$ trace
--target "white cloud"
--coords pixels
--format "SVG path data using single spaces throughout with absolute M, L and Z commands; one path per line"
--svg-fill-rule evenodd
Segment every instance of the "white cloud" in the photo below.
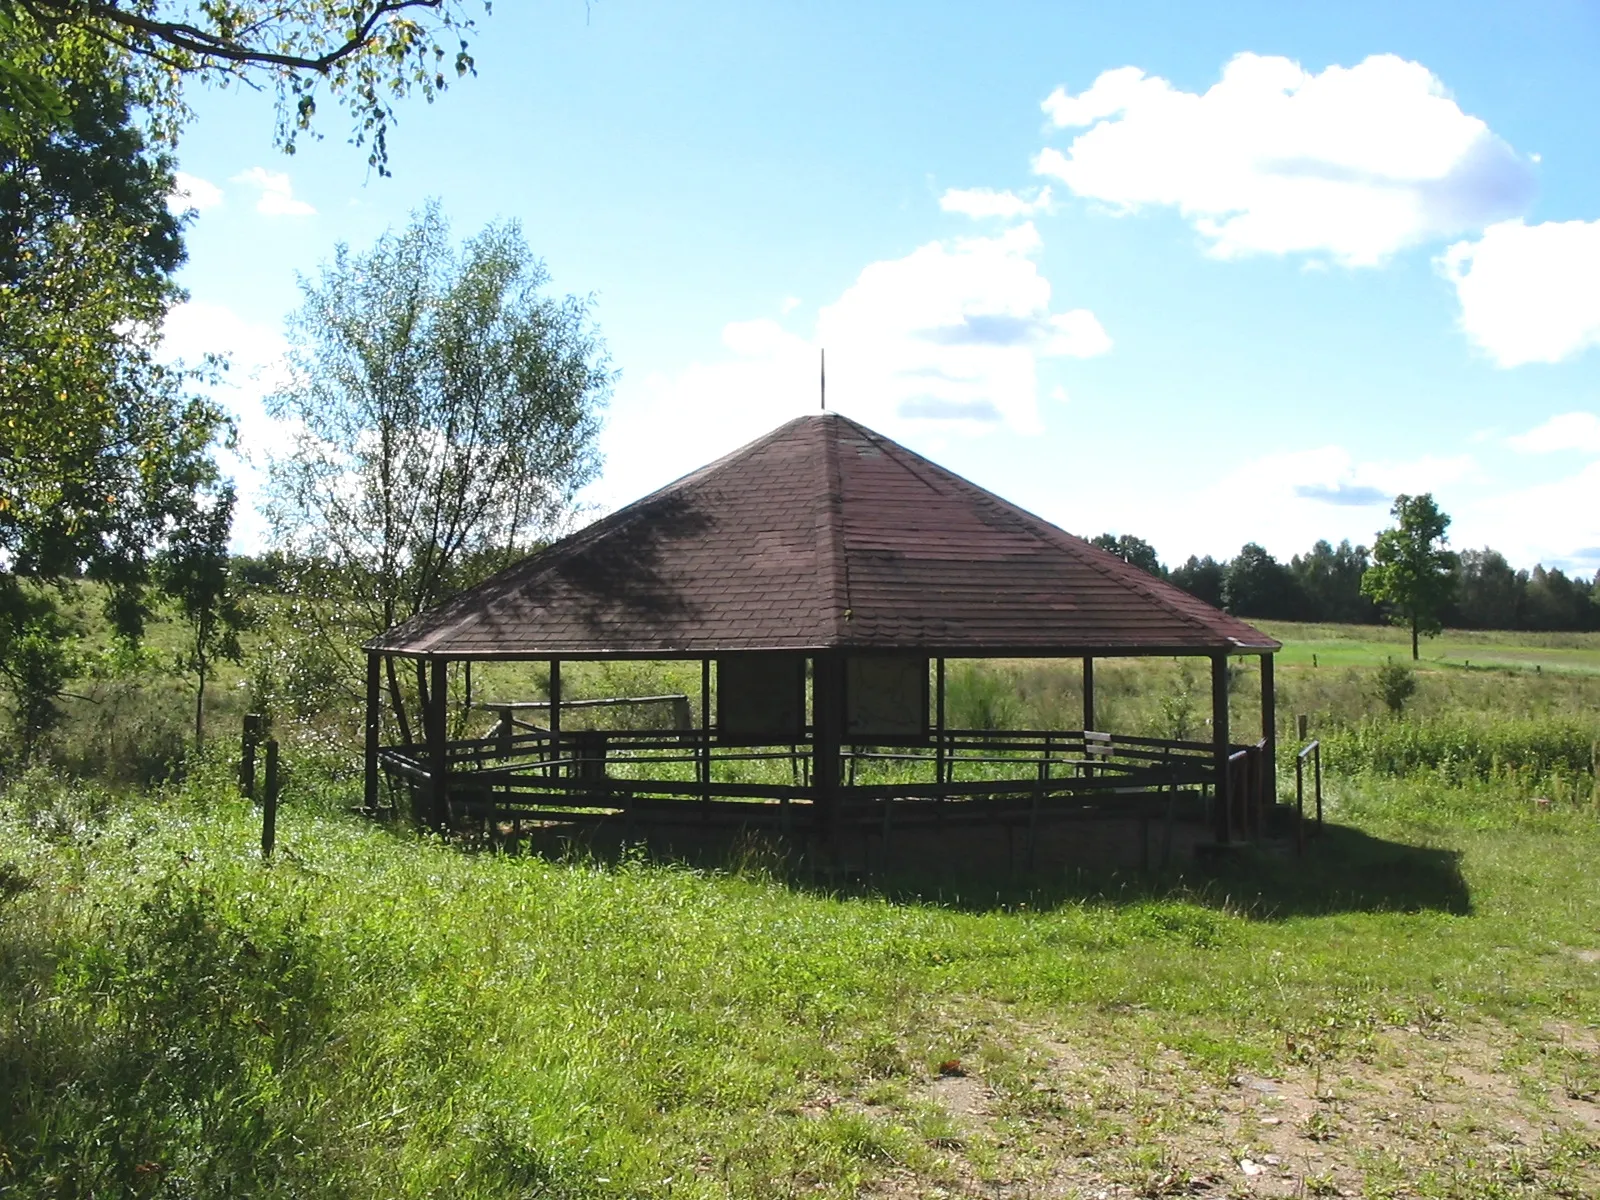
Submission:
M 893 435 L 941 429 L 967 431 L 1004 426 L 1029 433 L 1039 429 L 1037 363 L 1044 358 L 1097 356 L 1110 350 L 1112 340 L 1088 310 L 1052 311 L 1052 286 L 1037 270 L 1038 233 L 1030 223 L 994 236 L 931 242 L 903 257 L 870 264 L 836 301 L 821 308 L 810 337 L 792 333 L 770 319 L 731 323 L 723 329 L 724 356 L 634 384 L 625 380 L 610 410 L 606 436 L 607 474 L 596 496 L 607 503 L 623 502 L 750 439 L 789 417 L 819 409 L 819 350 L 826 349 L 828 406 Z
M 1600 342 L 1600 222 L 1567 221 L 1527 225 L 1518 220 L 1490 225 L 1479 241 L 1454 244 L 1437 260 L 1441 270 L 1455 287 L 1464 331 L 1501 367 L 1562 361 Z
M 280 375 L 285 344 L 282 334 L 273 326 L 247 321 L 225 306 L 189 300 L 175 307 L 168 315 L 162 328 L 163 355 L 169 359 L 180 358 L 195 364 L 207 353 L 228 355 L 231 359 L 229 377 L 236 382 L 241 379 L 263 383 L 263 392 L 274 386 Z
M 1579 411 L 1555 416 L 1528 432 L 1506 439 L 1513 448 L 1526 453 L 1547 453 L 1559 451 L 1578 451 L 1600 455 L 1600 414 Z
M 1094 315 L 1086 310 L 1051 312 L 1051 285 L 1039 272 L 1034 258 L 1041 242 L 1032 224 L 1023 224 L 996 236 L 931 242 L 901 259 L 872 263 L 840 298 L 820 311 L 815 336 L 837 366 L 839 403 L 871 423 L 929 419 L 984 424 L 1004 423 L 1026 432 L 1038 429 L 1035 364 L 1041 358 L 1095 356 L 1109 351 L 1112 342 Z
M 787 315 L 799 307 L 802 302 L 799 297 L 787 296 L 780 302 L 780 313 Z
M 1108 497 L 1101 508 L 1074 513 L 1075 528 L 1119 527 L 1149 538 L 1169 563 L 1197 553 L 1231 558 L 1246 541 L 1259 542 L 1282 561 L 1309 549 L 1315 538 L 1371 545 L 1376 533 L 1392 524 L 1389 507 L 1394 494 L 1432 492 L 1452 518 L 1450 545 L 1458 549 L 1490 546 L 1504 553 L 1516 567 L 1529 567 L 1538 562 L 1588 574 L 1600 566 L 1600 460 L 1590 462 L 1572 474 L 1525 487 L 1510 486 L 1500 465 L 1468 455 L 1423 456 L 1412 460 L 1366 460 L 1340 445 L 1271 453 L 1243 463 L 1217 481 L 1186 489 L 1180 480 L 1148 492 Z
M 224 199 L 222 190 L 214 184 L 200 177 L 179 171 L 174 175 L 174 188 L 167 198 L 167 207 L 171 213 L 180 214 L 190 211 L 204 211 L 221 205 Z
M 990 188 L 948 189 L 939 197 L 941 210 L 979 219 L 992 218 L 1006 220 L 1029 216 L 1049 210 L 1052 198 L 1051 188 L 1045 186 L 1025 196 L 1008 190 L 997 191 Z
M 293 196 L 291 180 L 287 173 L 270 171 L 258 166 L 233 177 L 232 182 L 243 183 L 258 189 L 256 211 L 269 216 L 313 216 L 317 210 L 310 204 Z
M 1533 190 L 1532 168 L 1480 120 L 1463 113 L 1427 68 L 1391 55 L 1372 56 L 1352 68 L 1332 66 L 1315 75 L 1287 58 L 1240 54 L 1226 66 L 1221 81 L 1203 93 L 1188 93 L 1130 66 L 1107 72 L 1076 97 L 1059 88 L 1042 103 L 1045 111 L 1059 128 L 1086 128 L 1064 152 L 1048 147 L 1035 159 L 1035 171 L 1062 180 L 1073 192 L 1127 212 L 1149 204 L 1175 207 L 1206 237 L 1211 253 L 1226 259 L 1255 253 L 1321 253 L 1349 266 L 1373 265 L 1411 245 L 1475 230 L 1524 211 Z
M 1190 488 L 1178 479 L 1150 489 L 1133 489 L 1105 500 L 1105 510 L 1084 511 L 1076 517 L 1079 526 L 1115 525 L 1150 538 L 1168 561 L 1181 561 L 1190 554 L 1230 557 L 1247 541 L 1258 542 L 1281 559 L 1306 551 L 1317 537 L 1371 545 L 1375 532 L 1389 524 L 1392 498 L 1399 493 L 1438 492 L 1476 477 L 1478 464 L 1469 456 L 1424 456 L 1414 460 L 1362 460 L 1340 445 L 1330 445 L 1311 449 L 1273 452 L 1244 462 L 1219 479 Z
M 286 453 L 293 445 L 296 427 L 268 417 L 263 399 L 286 379 L 285 339 L 274 326 L 249 322 L 225 306 L 191 301 L 172 309 L 163 327 L 162 355 L 168 359 L 182 359 L 195 365 L 208 353 L 229 356 L 229 368 L 211 394 L 233 415 L 239 430 L 239 450 L 218 455 L 224 474 L 234 478 L 238 491 L 232 546 L 239 552 L 255 552 L 267 544 L 267 525 L 256 507 L 265 494 L 267 461 L 273 455 Z
M 1600 460 L 1595 460 L 1569 476 L 1548 480 L 1532 486 L 1489 495 L 1461 508 L 1452 529 L 1454 545 L 1460 547 L 1489 545 L 1503 552 L 1517 566 L 1530 566 L 1537 562 L 1585 574 L 1600 566 Z

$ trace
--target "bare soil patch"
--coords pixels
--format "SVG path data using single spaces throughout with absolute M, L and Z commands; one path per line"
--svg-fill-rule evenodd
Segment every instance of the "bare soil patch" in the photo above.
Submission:
M 1591 1196 L 1600 1194 L 1600 1107 L 1590 1087 L 1600 1071 L 1593 1031 L 1551 1026 L 1526 1034 L 1489 1021 L 1458 1028 L 1382 1028 L 1336 1054 L 1291 1044 L 1271 1070 L 1222 1072 L 1164 1044 L 1135 1018 L 1113 1018 L 1098 1028 L 1041 1026 L 992 1017 L 984 1023 L 988 1039 L 959 1073 L 914 1078 L 892 1110 L 900 1114 L 940 1107 L 962 1135 L 939 1146 L 921 1168 L 896 1163 L 868 1193 L 881 1197 L 1112 1198 L 1192 1196 L 1263 1197 Z

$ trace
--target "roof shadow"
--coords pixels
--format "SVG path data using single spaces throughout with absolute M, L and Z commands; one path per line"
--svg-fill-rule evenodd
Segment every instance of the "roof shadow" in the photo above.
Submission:
M 830 895 L 869 897 L 901 904 L 931 905 L 969 912 L 1002 911 L 1023 906 L 1035 912 L 1081 903 L 1125 905 L 1177 899 L 1264 921 L 1343 913 L 1426 912 L 1470 915 L 1474 909 L 1457 850 L 1384 839 L 1354 827 L 1329 824 L 1298 855 L 1291 841 L 1268 842 L 1215 853 L 1173 855 L 1169 863 L 1147 869 L 1107 854 L 1105 839 L 1085 839 L 1080 860 L 1027 863 L 1021 831 L 1014 833 L 1007 864 L 983 853 L 983 838 L 1006 839 L 1004 829 L 953 828 L 934 838 L 897 848 L 886 864 L 870 838 L 862 838 L 861 854 L 837 850 L 826 868 L 802 846 L 757 833 L 689 827 L 623 841 L 616 830 L 590 827 L 571 835 L 556 833 L 533 845 L 534 852 L 558 859 L 578 857 L 610 863 L 629 855 L 778 879 L 794 889 Z
M 1026 906 L 1035 912 L 1078 903 L 1134 904 L 1160 900 L 1183 900 L 1265 921 L 1342 913 L 1439 912 L 1469 916 L 1473 910 L 1470 890 L 1460 870 L 1460 851 L 1385 839 L 1352 827 L 1328 824 L 1298 855 L 1291 841 L 1275 841 L 1172 859 L 1163 869 L 1155 852 L 1150 869 L 1108 856 L 1096 845 L 1088 862 L 1055 862 L 1044 868 L 997 871 L 951 869 L 970 859 L 972 831 L 953 833 L 946 863 L 892 863 L 880 874 L 801 882 L 802 886 L 977 912 Z

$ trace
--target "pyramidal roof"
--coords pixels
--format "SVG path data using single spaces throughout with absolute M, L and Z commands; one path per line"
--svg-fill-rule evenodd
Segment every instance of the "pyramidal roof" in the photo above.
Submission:
M 370 642 L 369 649 L 460 658 L 704 654 L 735 650 L 855 648 L 978 657 L 1001 654 L 1198 653 L 1278 649 L 1277 641 L 841 415 L 826 413 L 799 418 L 544 549 Z

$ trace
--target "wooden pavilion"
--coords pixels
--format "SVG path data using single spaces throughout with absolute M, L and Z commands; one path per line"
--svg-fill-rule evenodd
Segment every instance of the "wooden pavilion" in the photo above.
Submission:
M 1276 801 L 1273 660 L 1279 642 L 838 414 L 804 416 L 535 554 L 367 644 L 366 806 L 378 810 L 383 779 L 423 823 L 443 829 L 514 822 L 645 825 L 672 821 L 759 828 L 825 840 L 845 829 L 950 821 L 1036 823 L 1083 813 L 1175 811 L 1181 800 L 1224 842 L 1259 831 Z M 946 660 L 1064 657 L 1082 661 L 1082 729 L 959 730 L 946 725 Z M 1198 656 L 1211 660 L 1211 736 L 1203 742 L 1135 737 L 1099 729 L 1095 710 L 1094 661 L 1125 656 Z M 670 729 L 563 728 L 562 663 L 603 659 L 695 660 L 701 665 L 698 719 L 682 697 Z M 548 663 L 548 700 L 489 704 L 499 721 L 482 736 L 449 740 L 449 674 L 488 660 Z M 1259 656 L 1262 723 L 1258 737 L 1237 743 L 1229 731 L 1228 662 L 1233 655 Z M 402 706 L 396 660 L 412 660 L 423 711 L 415 739 Z M 382 744 L 386 698 L 401 744 Z

